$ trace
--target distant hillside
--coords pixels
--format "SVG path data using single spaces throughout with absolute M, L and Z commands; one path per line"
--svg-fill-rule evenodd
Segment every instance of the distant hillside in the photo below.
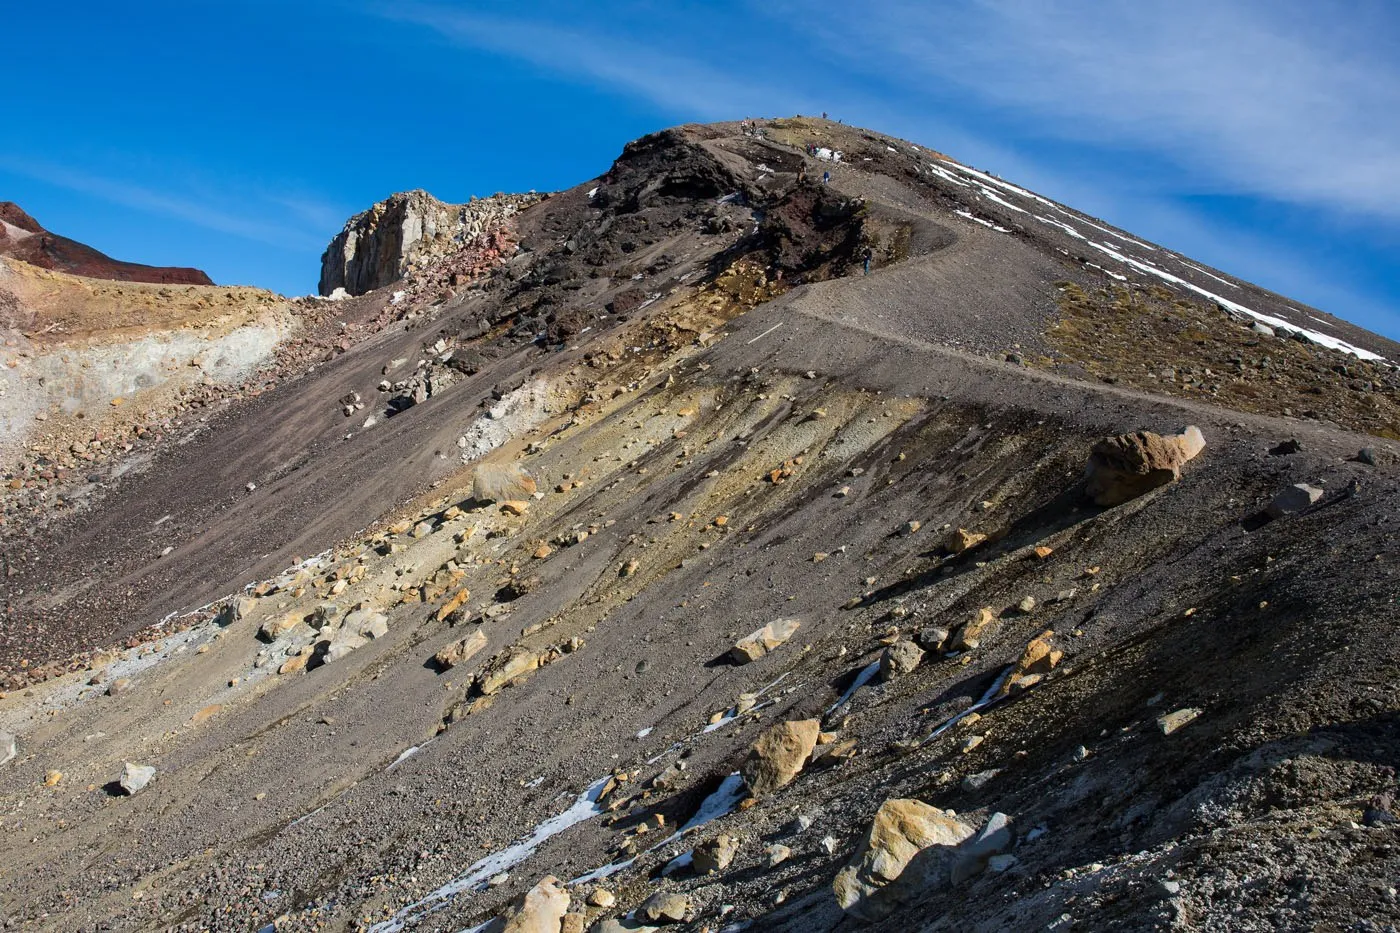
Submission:
M 48 231 L 14 202 L 4 201 L 0 203 L 0 255 L 12 257 L 42 268 L 96 278 L 144 283 L 210 285 L 214 284 L 207 274 L 200 270 L 187 267 L 159 267 L 116 260 L 91 247 Z

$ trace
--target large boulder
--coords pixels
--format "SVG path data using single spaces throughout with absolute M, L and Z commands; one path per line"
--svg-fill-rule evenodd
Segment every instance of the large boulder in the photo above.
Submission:
M 1204 449 L 1205 441 L 1199 429 L 1189 425 L 1182 434 L 1166 436 L 1144 431 L 1105 438 L 1094 445 L 1086 470 L 1086 491 L 1096 504 L 1106 506 L 1117 505 L 1179 479 L 1182 465 L 1197 456 Z
M 529 500 L 537 490 L 537 482 L 525 468 L 516 464 L 483 464 L 476 467 L 473 484 L 473 495 L 476 500 L 483 502 L 512 502 Z
M 731 658 L 735 663 L 744 664 L 757 660 L 789 640 L 801 626 L 800 620 L 788 618 L 775 620 L 738 641 L 730 651 Z
M 942 851 L 934 853 L 947 859 L 950 870 L 956 847 L 973 835 L 974 829 L 947 812 L 914 799 L 889 799 L 881 805 L 865 838 L 846 866 L 837 875 L 832 884 L 838 903 L 849 914 L 861 920 L 876 921 L 888 916 L 892 911 L 918 894 L 923 879 L 902 879 L 912 860 L 924 850 L 940 846 Z
M 758 796 L 771 792 L 791 782 L 804 767 L 815 746 L 821 731 L 820 721 L 815 719 L 777 723 L 762 733 L 751 749 L 748 757 L 741 767 L 741 772 L 752 794 Z
M 560 933 L 570 901 L 570 896 L 558 879 L 552 876 L 547 876 L 526 893 L 521 901 L 508 909 L 504 916 L 505 922 L 501 933 Z

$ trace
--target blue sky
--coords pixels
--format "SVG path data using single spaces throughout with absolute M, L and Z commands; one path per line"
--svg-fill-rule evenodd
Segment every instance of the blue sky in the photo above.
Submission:
M 0 199 L 16 200 L 49 228 L 131 261 L 203 267 L 219 282 L 257 284 L 295 295 L 315 290 L 320 251 L 348 216 L 395 191 L 419 186 L 448 201 L 501 191 L 564 188 L 603 172 L 628 139 L 679 122 L 820 112 L 929 145 L 1198 259 L 1400 339 L 1400 7 L 1392 2 L 1009 0 L 951 3 L 874 0 L 843 6 L 790 2 L 388 2 L 352 0 L 82 3 L 6 10 L 8 91 L 0 120 Z

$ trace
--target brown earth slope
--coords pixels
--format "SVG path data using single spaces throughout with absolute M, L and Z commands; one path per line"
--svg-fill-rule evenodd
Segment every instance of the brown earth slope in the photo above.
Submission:
M 519 248 L 483 277 L 336 304 L 335 344 L 173 435 L 141 469 L 106 481 L 101 498 L 42 527 L 5 526 L 2 729 L 18 736 L 16 757 L 0 767 L 0 906 L 13 929 L 477 930 L 521 901 L 546 915 L 559 878 L 570 916 L 538 919 L 538 929 L 631 929 L 669 894 L 677 930 L 1386 929 L 1399 924 L 1394 613 L 1400 468 L 1384 429 L 1399 348 L 900 140 L 815 119 L 683 127 L 631 143 L 605 175 L 522 210 L 510 235 Z M 867 906 L 844 911 L 832 883 L 855 863 L 884 800 L 918 800 L 974 832 L 1008 822 L 976 849 L 930 846 Z M 1174 482 L 1108 508 L 1086 495 L 1084 465 L 1103 436 L 1199 427 L 1207 445 Z M 750 795 L 745 762 L 763 730 L 794 719 L 816 748 L 796 747 L 792 782 Z M 1267 354 L 1312 406 L 1265 405 L 1238 384 L 1187 370 Z M 735 640 L 786 618 L 801 626 L 756 661 L 735 663 Z M 529 471 L 505 504 L 474 499 L 475 470 Z M 1292 484 L 1310 483 L 1317 497 L 1272 519 L 1265 507 Z M 1165 393 L 1135 365 L 1155 355 L 1187 378 Z M 128 796 L 119 783 L 127 763 L 155 767 L 151 783 Z M 1120 258 L 1076 245 L 1091 232 Z

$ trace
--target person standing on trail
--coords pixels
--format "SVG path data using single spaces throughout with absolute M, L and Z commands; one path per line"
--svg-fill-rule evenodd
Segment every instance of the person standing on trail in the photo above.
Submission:
M 829 184 L 831 176 L 829 170 L 823 172 L 823 184 L 825 185 Z
M 862 254 L 863 262 L 864 274 L 869 275 L 871 263 L 873 256 L 873 252 L 870 246 L 866 246 Z

